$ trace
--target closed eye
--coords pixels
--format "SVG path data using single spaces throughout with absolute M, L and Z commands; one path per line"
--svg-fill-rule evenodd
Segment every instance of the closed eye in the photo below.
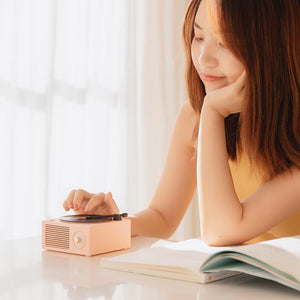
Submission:
M 204 39 L 200 37 L 196 37 L 195 35 L 194 40 L 194 41 L 199 42 L 199 41 L 203 41 Z

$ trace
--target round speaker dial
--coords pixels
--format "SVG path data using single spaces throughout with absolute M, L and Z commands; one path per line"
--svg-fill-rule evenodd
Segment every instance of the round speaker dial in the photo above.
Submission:
M 73 237 L 73 241 L 75 246 L 78 248 L 83 248 L 85 244 L 85 235 L 81 232 L 76 232 Z

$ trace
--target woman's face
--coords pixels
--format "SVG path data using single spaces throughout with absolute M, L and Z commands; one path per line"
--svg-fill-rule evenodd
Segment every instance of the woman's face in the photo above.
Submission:
M 192 54 L 193 63 L 205 87 L 206 94 L 214 90 L 219 89 L 235 82 L 244 70 L 244 68 L 240 61 L 223 45 L 220 35 L 214 32 L 211 27 L 208 16 L 206 4 L 206 0 L 202 0 L 198 9 L 195 20 L 194 27 L 195 36 L 192 42 L 191 52 Z

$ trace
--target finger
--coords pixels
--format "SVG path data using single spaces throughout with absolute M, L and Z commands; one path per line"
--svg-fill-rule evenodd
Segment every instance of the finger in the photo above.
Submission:
M 102 192 L 91 197 L 85 208 L 85 213 L 94 211 L 97 207 L 101 206 L 105 206 L 105 200 L 104 202 L 105 196 L 104 192 L 103 194 Z
M 113 198 L 111 192 L 110 192 L 106 195 L 105 200 L 105 201 L 107 208 L 107 210 L 112 214 L 118 213 L 120 212 L 118 207 Z
M 74 195 L 74 199 L 73 201 L 74 207 L 76 210 L 80 209 L 83 203 L 83 201 L 88 200 L 94 195 L 84 190 L 80 189 L 78 191 L 77 189 Z
M 69 194 L 67 198 L 63 203 L 63 208 L 67 211 L 69 211 L 72 207 L 73 209 L 73 201 L 76 190 L 74 190 L 76 189 L 72 190 Z
M 80 215 L 85 214 L 85 211 L 81 209 L 77 210 L 73 209 L 73 211 L 76 215 Z

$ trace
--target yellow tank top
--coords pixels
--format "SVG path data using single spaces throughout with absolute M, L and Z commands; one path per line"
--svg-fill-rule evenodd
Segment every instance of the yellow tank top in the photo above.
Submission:
M 241 201 L 251 195 L 255 191 L 259 188 L 262 183 L 261 179 L 256 176 L 250 172 L 250 164 L 244 155 L 238 162 L 229 161 L 231 171 L 236 192 L 240 200 Z M 247 243 L 255 243 L 260 241 L 273 239 L 281 237 L 291 236 L 300 234 L 300 211 L 299 211 L 283 222 L 274 227 L 267 232 L 247 242 Z

